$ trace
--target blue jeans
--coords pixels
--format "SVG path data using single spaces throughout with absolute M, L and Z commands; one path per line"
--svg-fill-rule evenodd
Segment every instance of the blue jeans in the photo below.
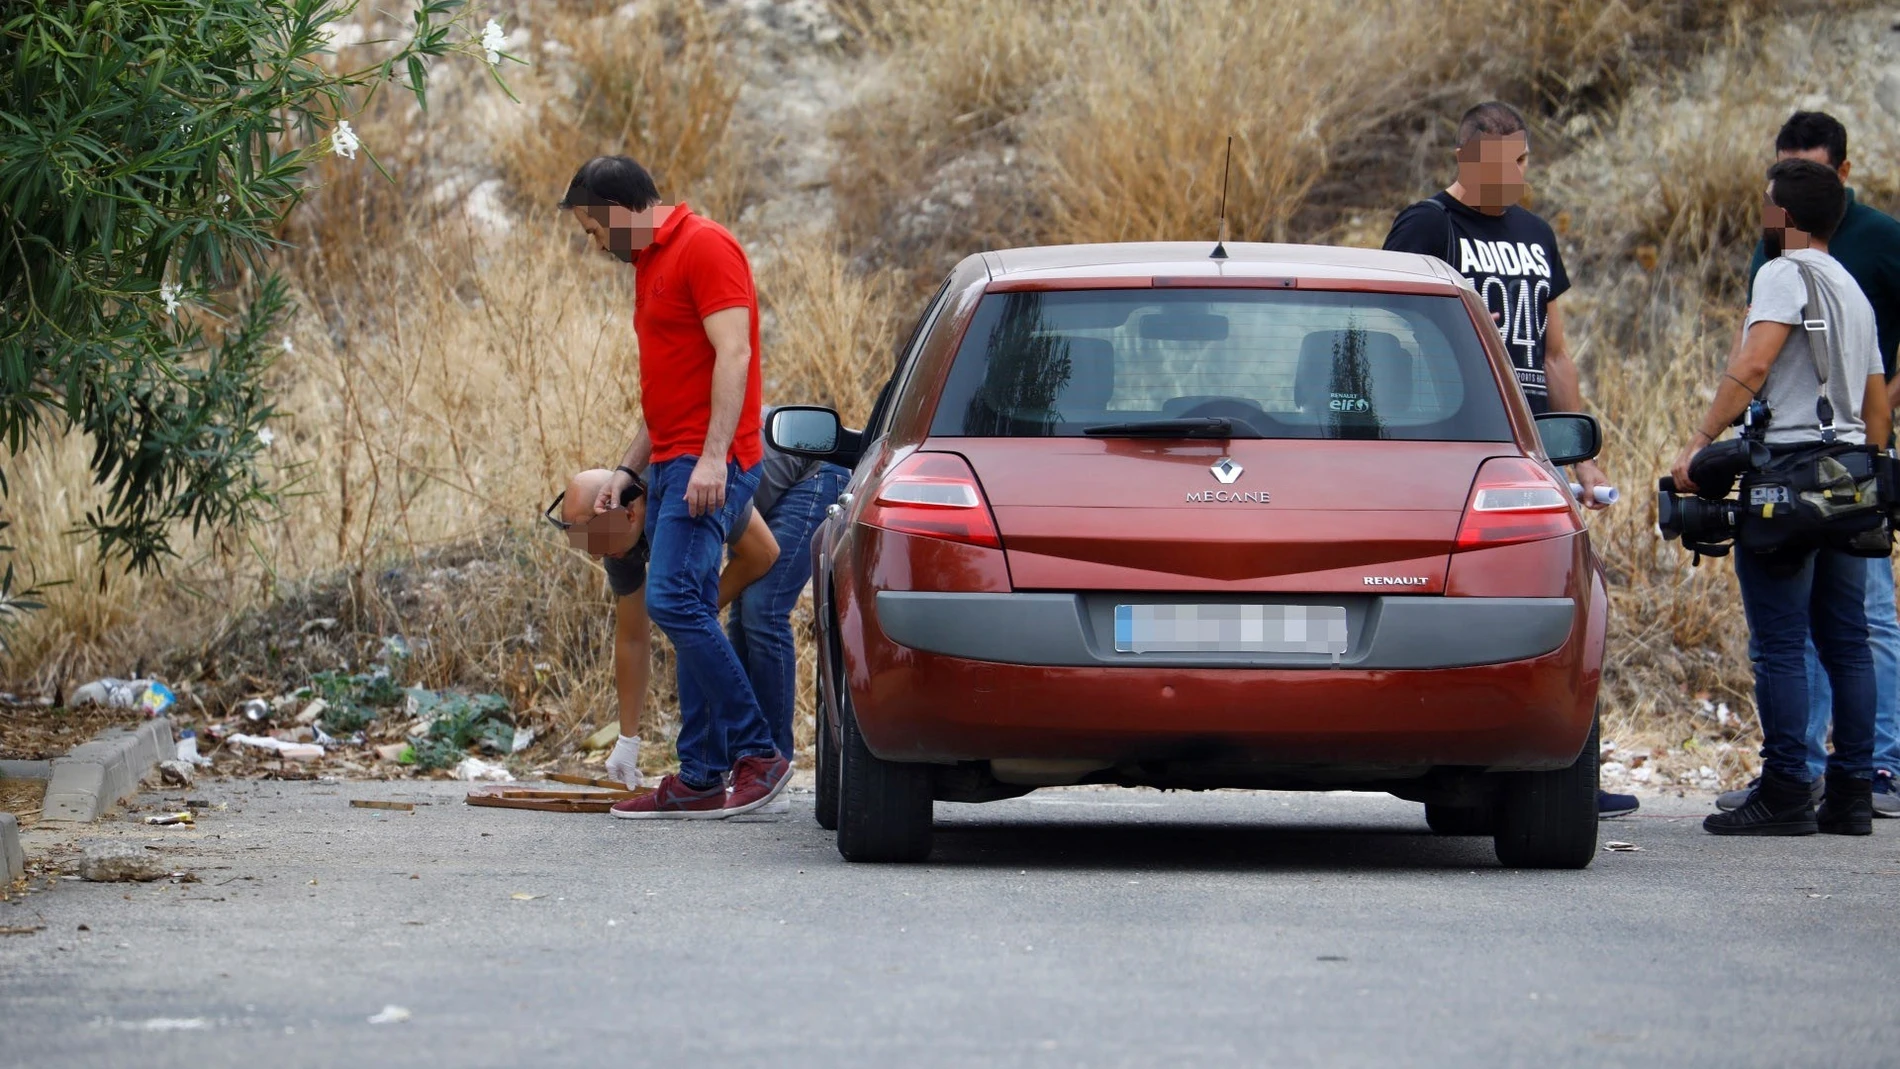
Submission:
M 1866 611 L 1868 576 L 1866 559 L 1821 549 L 1792 570 L 1774 567 L 1760 555 L 1740 550 L 1733 555 L 1752 641 L 1757 706 L 1764 736 L 1763 769 L 1779 778 L 1802 783 L 1809 780 L 1808 737 L 1812 706 L 1807 660 L 1810 636 L 1831 686 L 1834 751 L 1826 768 L 1867 779 L 1872 774 L 1876 691 Z
M 772 569 L 740 594 L 733 605 L 727 623 L 728 636 L 749 677 L 779 752 L 793 754 L 793 715 L 796 691 L 796 657 L 790 615 L 812 574 L 811 542 L 815 531 L 851 475 L 841 467 L 826 462 L 813 475 L 786 489 L 764 517 L 779 546 L 779 555 Z
M 1896 620 L 1895 587 L 1892 558 L 1867 559 L 1869 570 L 1865 611 L 1871 639 L 1876 700 L 1875 715 L 1874 768 L 1893 774 L 1900 771 L 1900 621 Z M 1827 754 L 1827 737 L 1831 719 L 1831 690 L 1819 657 L 1810 641 L 1807 656 L 1811 709 L 1807 737 L 1809 775 L 1816 780 L 1825 773 Z
M 774 753 L 772 736 L 740 661 L 717 621 L 717 590 L 725 543 L 733 524 L 745 518 L 758 483 L 758 468 L 745 469 L 728 462 L 725 507 L 698 517 L 691 517 L 683 494 L 698 458 L 686 455 L 650 467 L 646 532 L 651 550 L 645 601 L 652 621 L 668 636 L 677 651 L 680 727 L 677 743 L 681 780 L 696 791 L 715 787 L 740 758 Z

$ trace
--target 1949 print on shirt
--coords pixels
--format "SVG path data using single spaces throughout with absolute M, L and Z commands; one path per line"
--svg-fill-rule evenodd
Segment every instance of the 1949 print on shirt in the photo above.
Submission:
M 1461 237 L 1458 242 L 1458 271 L 1472 281 L 1488 310 L 1492 313 L 1510 351 L 1520 382 L 1528 393 L 1545 394 L 1547 390 L 1543 359 L 1544 339 L 1548 324 L 1548 303 L 1552 295 L 1550 257 L 1544 245 L 1538 242 L 1491 241 Z

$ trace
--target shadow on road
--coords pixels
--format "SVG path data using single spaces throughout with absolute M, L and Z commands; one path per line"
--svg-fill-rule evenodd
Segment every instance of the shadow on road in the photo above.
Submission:
M 931 866 L 1218 871 L 1248 872 L 1314 870 L 1338 871 L 1457 870 L 1498 866 L 1489 838 L 1436 836 L 1422 828 L 1415 831 L 1345 825 L 1282 827 L 1234 824 L 1100 823 L 1067 820 L 1046 822 L 1010 821 L 977 824 L 937 822 Z

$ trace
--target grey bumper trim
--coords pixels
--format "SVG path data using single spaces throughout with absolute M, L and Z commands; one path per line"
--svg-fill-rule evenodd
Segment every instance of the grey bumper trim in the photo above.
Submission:
M 1330 656 L 1310 654 L 1134 654 L 1114 650 L 1112 615 L 1115 603 L 1200 601 L 1346 605 L 1351 645 L 1336 667 L 1360 670 L 1441 669 L 1511 662 L 1545 655 L 1559 648 L 1571 633 L 1576 604 L 1568 598 L 1373 597 L 1358 595 L 1288 597 L 1276 596 L 1006 593 L 880 592 L 876 596 L 876 612 L 883 632 L 896 643 L 925 652 L 994 663 L 1048 667 L 1335 668 Z

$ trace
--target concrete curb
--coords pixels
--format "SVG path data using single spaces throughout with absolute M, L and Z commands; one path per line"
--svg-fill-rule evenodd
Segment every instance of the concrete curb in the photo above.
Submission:
M 97 820 L 107 809 L 136 791 L 144 775 L 173 752 L 173 738 L 169 719 L 157 718 L 130 729 L 111 729 L 53 761 L 41 817 L 44 822 L 89 822 Z
M 12 813 L 0 812 L 0 884 L 24 878 L 24 851 L 20 840 L 16 816 Z
M 0 779 L 20 779 L 43 780 L 50 778 L 50 761 L 6 760 L 0 760 Z

